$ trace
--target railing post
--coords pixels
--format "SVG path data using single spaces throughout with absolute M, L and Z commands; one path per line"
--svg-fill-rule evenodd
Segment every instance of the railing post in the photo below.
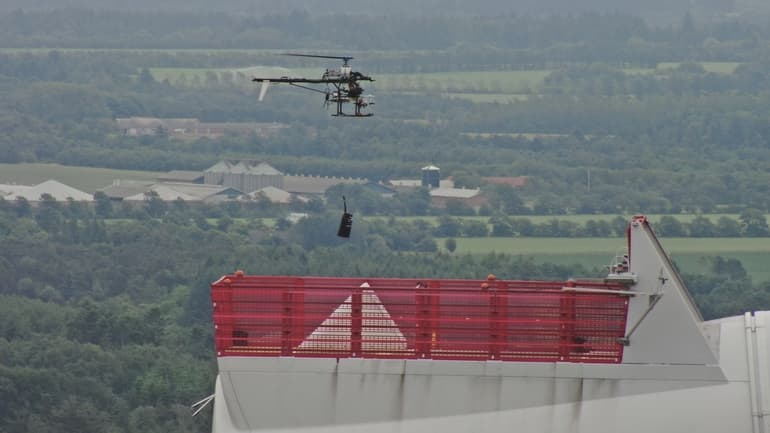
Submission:
M 489 291 L 489 315 L 488 319 L 489 339 L 489 359 L 494 360 L 500 359 L 501 346 L 507 340 L 504 335 L 505 325 L 504 321 L 507 313 L 507 299 L 504 292 L 506 285 L 497 281 L 495 275 L 489 274 L 487 281 L 487 288 Z
M 429 315 L 428 325 L 426 330 L 427 338 L 426 347 L 427 345 L 427 357 L 432 358 L 433 354 L 433 350 L 437 344 L 440 337 L 439 333 L 440 327 L 440 281 L 436 280 L 431 280 L 428 285 Z
M 429 340 L 428 329 L 429 327 L 428 322 L 430 314 L 429 309 L 429 298 L 427 293 L 428 288 L 419 283 L 415 289 L 416 325 L 415 340 L 415 350 L 417 358 L 426 358 L 428 351 Z
M 295 280 L 294 292 L 292 296 L 293 313 L 292 318 L 292 332 L 290 338 L 292 350 L 300 345 L 304 339 L 304 324 L 305 320 L 304 313 L 304 279 L 299 279 Z
M 415 295 L 417 312 L 416 353 L 418 358 L 431 358 L 432 354 L 433 346 L 439 342 L 438 327 L 440 311 L 440 296 L 439 298 L 440 285 L 440 281 L 429 281 L 426 287 L 422 285 L 418 285 L 415 289 Z
M 563 291 L 559 294 L 560 298 L 560 327 L 559 352 L 559 361 L 570 361 L 575 339 L 575 322 L 576 318 L 575 305 L 575 298 L 576 294 L 573 292 L 565 292 Z M 566 282 L 566 287 L 575 287 L 575 281 L 570 279 Z
M 486 358 L 489 359 L 495 359 L 495 339 L 494 324 L 496 316 L 494 301 L 494 296 L 490 290 L 490 283 L 489 279 L 480 285 L 481 290 L 480 295 L 485 302 L 487 309 L 484 319 L 486 323 L 486 351 L 487 349 Z
M 289 356 L 293 355 L 292 334 L 295 308 L 293 295 L 294 287 L 284 287 L 282 293 L 281 335 L 281 356 Z
M 222 355 L 233 346 L 234 326 L 235 319 L 233 312 L 233 296 L 231 284 L 232 280 L 229 278 L 224 278 L 216 287 L 212 287 L 212 303 L 215 314 L 216 321 L 215 326 L 215 341 L 218 355 Z
M 365 284 L 367 288 L 368 286 L 367 282 L 359 286 L 354 288 L 351 298 L 351 339 L 350 343 L 351 351 L 351 357 L 362 357 L 362 329 L 363 287 Z

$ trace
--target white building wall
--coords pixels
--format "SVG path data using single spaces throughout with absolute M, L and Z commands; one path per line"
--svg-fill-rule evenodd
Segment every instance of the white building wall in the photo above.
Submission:
M 753 432 L 748 381 L 722 378 L 720 369 L 715 367 L 548 364 L 481 362 L 342 360 L 278 358 L 222 358 L 220 362 L 220 373 L 215 405 L 213 433 L 278 431 L 285 432 L 340 432 L 375 433 L 386 432 L 497 433 L 501 432 L 600 433 L 698 432 L 702 433 Z

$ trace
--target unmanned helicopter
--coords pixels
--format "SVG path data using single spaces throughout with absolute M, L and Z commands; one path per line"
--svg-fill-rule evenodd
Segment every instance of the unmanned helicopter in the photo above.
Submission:
M 331 116 L 370 117 L 374 113 L 364 113 L 362 110 L 375 104 L 373 95 L 364 95 L 364 90 L 358 82 L 363 81 L 376 81 L 371 77 L 353 70 L 349 64 L 353 57 L 347 56 L 332 56 L 286 53 L 287 56 L 304 57 L 341 60 L 344 65 L 335 69 L 326 69 L 320 79 L 313 79 L 285 76 L 278 78 L 253 78 L 252 81 L 261 83 L 261 87 L 258 101 L 262 101 L 271 83 L 284 83 L 307 90 L 325 94 L 324 106 L 328 107 L 332 104 L 336 104 L 336 113 Z M 354 112 L 350 114 L 343 111 L 343 104 L 353 104 Z M 304 84 L 325 84 L 327 89 L 320 89 L 303 85 Z

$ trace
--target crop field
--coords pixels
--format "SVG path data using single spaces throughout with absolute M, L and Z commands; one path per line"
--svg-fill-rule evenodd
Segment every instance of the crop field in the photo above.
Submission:
M 214 72 L 219 80 L 225 74 L 231 74 L 236 75 L 240 73 L 249 79 L 254 76 L 269 77 L 296 76 L 308 78 L 319 78 L 323 70 L 316 68 L 288 68 L 273 66 L 252 66 L 254 67 L 234 68 L 150 68 L 150 71 L 154 78 L 159 81 L 167 80 L 173 84 L 185 80 L 190 84 L 197 80 L 202 85 L 206 84 L 209 75 Z
M 551 71 L 547 70 L 513 70 L 510 71 L 443 72 L 414 74 L 378 74 L 376 85 L 378 90 L 393 91 L 407 91 L 412 90 L 446 92 L 458 97 L 458 94 L 477 94 L 516 95 L 529 94 L 542 85 L 545 78 Z
M 539 86 L 551 70 L 515 70 L 505 71 L 450 72 L 410 74 L 376 74 L 383 90 L 404 89 L 426 89 L 460 93 L 490 93 L 503 94 L 530 93 Z M 215 56 L 219 54 L 229 56 L 237 55 L 250 56 L 277 55 L 286 51 L 278 49 L 160 49 L 138 48 L 55 48 L 60 53 L 106 53 L 110 52 L 140 54 L 184 54 L 206 56 Z M 223 72 L 250 68 L 151 68 L 155 77 L 160 80 L 168 78 L 172 83 L 183 71 L 188 77 L 205 75 L 206 71 Z M 365 71 L 366 59 L 383 59 L 406 54 L 412 55 L 420 51 L 396 51 L 383 51 L 349 52 L 362 62 L 361 69 Z M 737 62 L 706 62 L 698 62 L 708 72 L 727 74 L 732 74 L 741 63 Z M 631 67 L 622 69 L 629 74 L 644 74 L 679 67 L 683 62 L 661 62 L 655 68 Z M 54 49 L 48 48 L 5 48 L 0 48 L 0 53 L 12 54 L 25 53 L 45 55 Z M 310 76 L 316 75 L 325 65 L 321 62 L 318 68 L 306 68 L 254 67 L 288 71 L 311 71 Z M 415 82 L 420 79 L 422 80 L 419 87 Z M 454 88 L 460 90 L 445 90 Z
M 528 100 L 531 95 L 512 93 L 442 93 L 441 96 L 453 99 L 462 99 L 470 101 L 474 103 L 491 103 L 506 104 Z
M 736 62 L 695 62 L 702 66 L 707 72 L 722 74 L 731 74 L 735 72 L 735 69 L 742 63 Z M 656 68 L 624 68 L 623 71 L 627 74 L 648 74 L 662 71 L 662 70 L 678 68 L 682 63 L 680 62 L 660 62 Z
M 457 244 L 457 252 L 464 253 L 472 253 L 499 252 L 511 254 L 564 254 L 569 255 L 589 253 L 613 254 L 625 248 L 625 238 L 553 238 L 517 237 L 510 238 L 496 237 L 486 238 L 456 238 Z M 764 238 L 661 238 L 662 246 L 672 254 L 716 254 L 739 253 L 765 253 L 770 254 L 770 239 Z
M 522 215 L 512 216 L 512 218 L 525 218 L 536 224 L 544 223 L 556 220 L 573 222 L 581 225 L 590 220 L 599 221 L 610 221 L 620 216 L 629 221 L 632 215 L 603 214 L 580 214 L 578 215 L 570 214 L 568 215 Z M 663 216 L 671 216 L 683 223 L 689 223 L 699 215 L 693 214 L 650 214 L 645 216 L 647 216 L 654 228 Z M 437 226 L 440 217 L 432 216 L 408 216 L 404 217 L 395 217 L 400 221 L 410 222 L 415 221 L 424 221 L 433 226 Z M 720 217 L 727 217 L 732 219 L 736 219 L 740 216 L 737 214 L 701 214 L 701 216 L 710 219 L 712 223 L 716 223 Z M 486 222 L 490 221 L 488 216 L 464 216 L 462 217 L 451 217 L 463 220 Z M 367 217 L 367 219 L 385 219 L 382 217 Z M 770 218 L 770 214 L 766 216 Z
M 474 102 L 490 102 L 507 103 L 526 99 L 530 95 L 536 93 L 552 70 L 511 70 L 509 71 L 470 71 L 421 73 L 409 74 L 390 74 L 386 73 L 376 74 L 376 82 L 370 86 L 374 91 L 397 92 L 407 92 L 412 91 L 441 93 L 448 97 L 468 99 Z M 241 68 L 150 68 L 151 73 L 159 81 L 167 79 L 174 84 L 183 78 L 187 80 L 198 80 L 204 84 L 208 75 L 213 72 L 219 76 L 224 73 L 242 73 L 248 77 L 259 75 L 269 77 L 294 76 L 313 78 L 320 76 L 324 67 L 289 68 L 276 66 L 254 66 Z M 715 73 L 732 74 L 741 63 L 735 62 L 700 62 L 706 71 Z M 678 67 L 682 63 L 674 62 L 659 63 L 657 68 L 628 68 L 623 70 L 629 74 L 644 74 Z
M 92 193 L 101 188 L 111 185 L 114 179 L 153 180 L 161 173 L 156 172 L 83 167 L 66 166 L 55 164 L 40 164 L 36 163 L 26 164 L 0 164 L 0 183 L 12 183 L 24 185 L 33 185 L 47 180 L 53 179 L 88 193 Z
M 450 96 L 481 99 L 488 98 L 520 99 L 542 85 L 544 78 L 551 72 L 547 70 L 524 70 L 519 71 L 444 72 L 415 74 L 376 74 L 376 82 L 370 87 L 375 91 L 433 91 L 446 93 Z M 287 68 L 271 66 L 255 66 L 242 68 L 149 68 L 156 81 L 169 80 L 172 84 L 184 78 L 186 80 L 199 80 L 202 84 L 212 72 L 218 75 L 225 73 L 242 73 L 248 77 L 259 75 L 267 77 L 296 76 L 308 78 L 317 78 L 323 72 L 323 68 Z
M 0 47 L 0 53 L 7 53 L 12 54 L 19 53 L 46 54 L 53 50 L 63 53 L 115 52 L 120 53 L 135 53 L 168 54 L 172 55 L 181 54 L 212 56 L 219 54 L 251 56 L 270 55 L 278 55 L 287 51 L 284 49 L 270 49 L 218 48 L 214 49 L 210 48 L 30 48 Z M 352 55 L 365 66 L 367 60 L 376 59 L 384 59 L 424 53 L 433 53 L 429 50 L 376 50 L 354 51 L 345 51 L 345 55 Z M 703 61 L 697 62 L 709 72 L 731 74 L 742 63 L 726 61 Z M 659 62 L 656 68 L 623 68 L 628 73 L 639 73 L 652 72 L 656 70 L 679 67 L 683 62 Z M 316 50 L 298 49 L 294 52 L 309 52 L 332 55 L 340 55 L 334 52 L 323 53 Z
M 697 62 L 708 72 L 723 74 L 730 74 L 734 73 L 736 69 L 742 63 L 736 62 Z M 663 62 L 659 63 L 657 69 L 664 69 L 675 68 L 679 67 L 682 63 L 674 62 Z
M 608 266 L 614 256 L 623 252 L 625 247 L 625 240 L 621 238 L 456 238 L 457 244 L 456 254 L 481 254 L 491 252 L 497 252 L 530 257 L 538 263 L 551 263 L 567 265 L 580 264 L 589 269 L 603 269 Z M 763 238 L 661 238 L 662 245 L 683 273 L 707 273 L 709 268 L 709 258 L 719 256 L 740 260 L 751 277 L 757 282 L 770 281 L 770 240 Z M 444 239 L 437 239 L 438 245 L 443 248 Z
M 484 139 L 497 138 L 506 138 L 517 139 L 522 138 L 530 140 L 539 139 L 552 139 L 568 137 L 570 136 L 568 134 L 538 133 L 514 132 L 510 133 L 468 132 L 461 135 L 471 138 L 480 138 Z M 591 137 L 587 135 L 586 137 Z

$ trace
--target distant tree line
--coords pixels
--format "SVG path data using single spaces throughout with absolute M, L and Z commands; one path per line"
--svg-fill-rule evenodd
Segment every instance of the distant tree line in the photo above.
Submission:
M 626 235 L 627 218 L 619 216 L 610 220 L 600 219 L 588 219 L 582 224 L 570 220 L 554 218 L 544 222 L 536 223 L 527 217 L 493 216 L 486 222 L 476 220 L 444 216 L 439 218 L 432 230 L 435 237 L 557 237 L 561 238 L 584 237 L 622 237 Z M 755 209 L 746 209 L 737 220 L 723 215 L 715 222 L 704 216 L 697 216 L 689 222 L 683 222 L 672 216 L 664 216 L 654 223 L 654 230 L 660 235 L 666 237 L 768 237 L 770 233 L 765 215 Z
M 268 229 L 261 221 L 266 218 L 282 220 L 278 225 L 287 228 L 293 224 L 284 220 L 290 211 L 310 214 L 314 217 L 337 215 L 335 203 L 342 195 L 338 192 L 355 190 L 339 186 L 330 189 L 326 203 L 317 198 L 307 202 L 295 201 L 286 206 L 274 204 L 264 199 L 248 201 L 231 201 L 221 204 L 188 203 L 180 199 L 170 202 L 161 200 L 155 192 L 146 193 L 143 202 L 114 202 L 101 192 L 97 192 L 92 206 L 70 200 L 64 203 L 58 202 L 46 193 L 34 207 L 24 198 L 8 201 L 0 198 L 0 208 L 21 217 L 34 217 L 38 224 L 51 234 L 73 240 L 90 239 L 104 229 L 92 224 L 95 219 L 159 219 L 180 223 L 187 221 L 204 230 L 216 227 L 226 230 L 237 221 L 251 221 L 242 226 L 243 233 Z M 393 250 L 435 251 L 435 244 L 429 235 L 437 237 L 625 237 L 627 218 L 619 215 L 611 219 L 588 219 L 581 223 L 556 217 L 538 223 L 527 217 L 497 213 L 485 221 L 467 217 L 476 215 L 472 208 L 461 216 L 441 215 L 442 209 L 431 208 L 426 189 L 410 193 L 400 194 L 393 198 L 384 198 L 369 192 L 377 201 L 360 200 L 366 196 L 359 194 L 351 199 L 350 212 L 368 219 L 357 225 L 366 231 L 383 237 L 385 243 Z M 654 225 L 657 233 L 665 237 L 770 237 L 770 232 L 765 214 L 758 209 L 746 208 L 737 219 L 722 215 L 716 221 L 699 214 L 686 223 L 671 215 L 662 216 Z M 435 224 L 425 220 L 409 221 L 395 218 L 394 215 L 416 216 L 436 214 Z M 332 245 L 337 245 L 336 239 L 323 237 Z M 306 247 L 317 246 L 310 241 L 302 241 Z M 302 239 L 313 239 L 310 233 L 304 233 Z M 371 218 L 378 215 L 390 215 L 389 218 Z M 328 226 L 334 226 L 334 221 L 329 221 Z M 423 240 L 422 246 L 414 247 Z
M 697 23 L 683 12 L 676 15 L 680 21 L 677 25 L 651 26 L 639 17 L 625 14 L 592 12 L 530 16 L 525 14 L 496 14 L 492 16 L 435 14 L 424 16 L 408 13 L 393 15 L 375 15 L 340 13 L 311 15 L 305 11 L 255 17 L 217 13 L 110 11 L 98 6 L 99 10 L 73 9 L 46 11 L 15 11 L 0 13 L 0 38 L 4 47 L 84 48 L 247 49 L 298 49 L 330 50 L 340 48 L 370 52 L 377 50 L 402 50 L 406 53 L 382 54 L 365 59 L 381 71 L 416 72 L 451 70 L 478 70 L 479 66 L 521 69 L 542 68 L 573 62 L 587 63 L 604 62 L 617 64 L 652 65 L 662 61 L 703 60 L 752 61 L 768 51 L 761 42 L 769 37 L 766 26 L 745 21 L 719 20 Z M 286 60 L 262 54 L 261 59 L 273 64 Z M 418 54 L 414 50 L 429 50 L 434 52 Z M 247 54 L 242 60 L 254 60 Z
M 589 11 L 636 14 L 649 19 L 661 20 L 665 24 L 671 23 L 672 16 L 676 20 L 688 11 L 714 18 L 728 14 L 734 15 L 740 12 L 755 14 L 764 11 L 760 5 L 743 2 L 716 1 L 652 0 L 643 3 L 627 0 L 608 2 L 604 0 L 586 0 L 578 3 L 566 0 L 517 0 L 513 1 L 481 0 L 472 5 L 450 0 L 437 0 L 418 4 L 405 0 L 394 0 L 386 5 L 374 0 L 329 0 L 320 4 L 310 3 L 300 0 L 288 0 L 278 3 L 268 0 L 225 0 L 214 5 L 204 0 L 168 0 L 161 3 L 144 0 L 138 0 L 130 5 L 116 0 L 70 0 L 68 7 L 75 8 L 137 12 L 170 12 L 189 11 L 202 14 L 211 13 L 259 17 L 277 14 L 311 14 L 315 16 L 342 13 L 373 16 L 404 15 L 421 17 L 442 16 L 475 16 L 491 17 L 515 14 L 540 16 L 548 14 L 574 14 Z M 2 11 L 12 11 L 18 9 L 38 11 L 43 10 L 56 10 L 62 6 L 54 0 L 39 0 L 31 4 L 22 0 L 9 0 L 0 7 Z

